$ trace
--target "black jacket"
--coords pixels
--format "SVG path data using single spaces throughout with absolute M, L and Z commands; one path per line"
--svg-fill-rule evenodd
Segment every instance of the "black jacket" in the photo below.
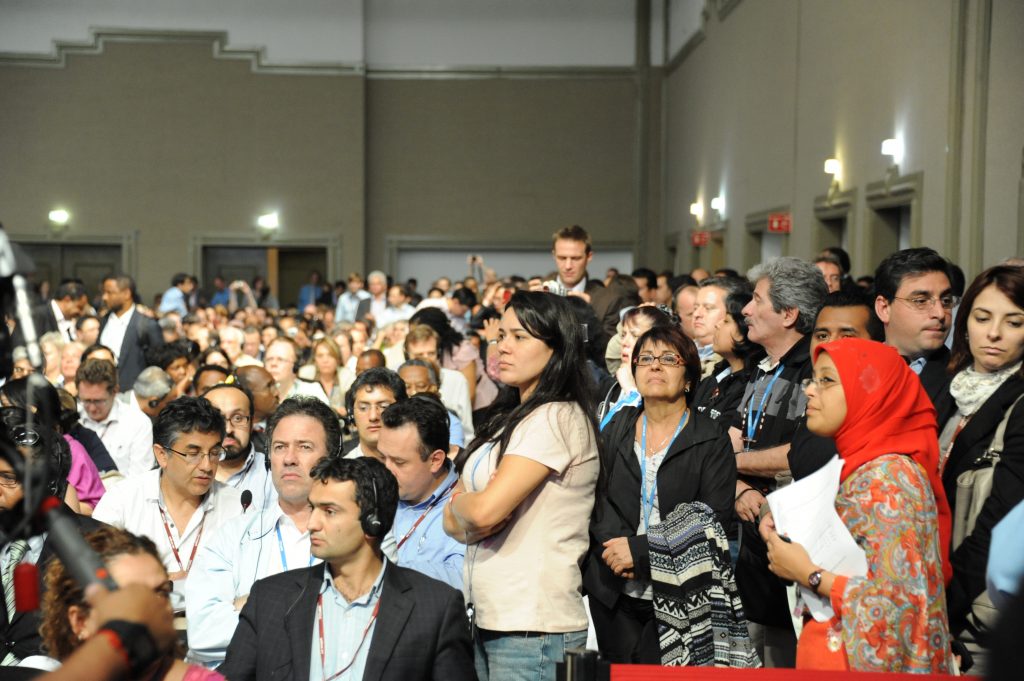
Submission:
M 471 641 L 462 594 L 449 586 L 412 570 L 388 563 L 384 576 L 379 612 L 369 644 L 363 678 L 367 681 L 476 680 Z M 309 677 L 311 657 L 317 653 L 312 646 L 317 598 L 323 580 L 325 564 L 288 571 L 257 581 L 253 586 L 228 648 L 226 660 L 218 670 L 230 681 L 306 681 Z
M 973 531 L 951 556 L 953 578 L 947 589 L 947 604 L 951 631 L 955 636 L 962 631 L 973 600 L 986 589 L 986 569 L 993 527 L 1024 498 L 1024 401 L 1014 409 L 1005 431 L 1002 457 L 995 469 L 991 494 L 979 513 Z M 1000 386 L 978 410 L 957 436 L 943 472 L 942 481 L 951 508 L 955 507 L 956 481 L 960 474 L 973 468 L 976 460 L 989 446 L 1007 410 L 1024 391 L 1024 379 L 1016 374 Z
M 615 537 L 628 537 L 637 579 L 650 579 L 650 562 L 646 535 L 636 535 L 641 516 L 641 471 L 634 449 L 635 427 L 643 411 L 635 407 L 624 407 L 611 421 L 601 435 L 603 440 L 601 474 L 595 507 L 590 526 L 591 543 L 584 570 L 584 589 L 609 608 L 613 608 L 626 580 L 614 575 L 601 558 L 604 542 Z M 731 522 L 736 480 L 736 465 L 730 441 L 711 420 L 691 410 L 689 421 L 670 447 L 658 471 L 658 503 L 662 515 L 666 516 L 680 503 L 700 501 L 711 507 L 726 530 Z
M 163 344 L 163 337 L 159 327 L 155 321 L 141 314 L 136 308 L 132 313 L 119 352 L 117 365 L 119 388 L 120 392 L 126 392 L 133 389 L 134 382 L 140 373 L 147 367 L 146 354 L 149 350 Z M 102 320 L 100 336 L 105 327 L 112 313 L 108 313 Z
M 716 377 L 730 365 L 724 360 L 717 364 L 709 375 L 701 381 L 691 401 L 694 410 L 708 417 L 717 424 L 722 433 L 728 434 L 729 428 L 734 424 L 738 410 L 751 375 L 751 371 L 747 369 L 731 373 L 719 382 Z
M 42 643 L 39 631 L 41 620 L 41 614 L 39 609 L 29 612 L 17 612 L 9 622 L 6 607 L 0 607 L 0 658 L 5 657 L 11 651 L 19 660 L 34 655 L 44 654 L 41 648 Z M 56 554 L 52 541 L 47 537 L 44 541 L 37 564 L 38 569 L 41 595 L 45 593 L 44 582 L 46 567 L 50 561 Z M 88 517 L 75 514 L 65 506 L 66 512 L 77 525 L 82 535 L 107 525 Z
M 919 375 L 921 383 L 936 410 L 940 433 L 944 424 L 956 411 L 957 407 L 949 392 L 949 387 L 953 376 L 947 372 L 947 367 L 950 357 L 950 350 L 944 346 L 942 346 L 929 356 Z

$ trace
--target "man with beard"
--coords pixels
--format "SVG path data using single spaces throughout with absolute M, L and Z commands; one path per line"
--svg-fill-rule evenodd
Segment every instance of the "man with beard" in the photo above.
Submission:
M 251 438 L 253 420 L 254 400 L 249 392 L 238 384 L 218 384 L 207 390 L 203 396 L 223 415 L 225 423 L 225 435 L 222 445 L 226 457 L 221 461 L 216 474 L 216 479 L 240 491 L 249 490 L 252 495 L 251 505 L 257 512 L 273 503 L 275 493 L 270 481 L 266 453 L 257 450 Z

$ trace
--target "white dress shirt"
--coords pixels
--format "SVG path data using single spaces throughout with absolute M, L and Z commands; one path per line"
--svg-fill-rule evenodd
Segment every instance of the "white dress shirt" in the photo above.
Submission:
M 66 341 L 75 340 L 76 336 L 75 321 L 66 319 L 62 311 L 56 301 L 51 300 L 51 308 L 57 322 L 59 331 L 62 337 Z
M 276 502 L 261 513 L 248 512 L 225 522 L 203 543 L 187 582 L 186 597 L 189 648 L 188 661 L 212 667 L 223 662 L 228 644 L 238 623 L 239 612 L 234 605 L 236 599 L 248 595 L 254 581 L 291 569 L 306 567 L 321 562 L 310 554 L 309 532 L 301 532 Z
M 184 528 L 177 528 L 169 513 L 165 513 L 167 521 L 166 528 L 160 510 L 166 508 L 160 487 L 161 469 L 156 469 L 126 481 L 109 490 L 97 505 L 93 514 L 94 519 L 150 538 L 156 545 L 163 564 L 170 574 L 187 568 L 194 550 L 197 555 L 219 526 L 242 513 L 239 491 L 215 480 L 202 502 Z M 174 582 L 171 605 L 177 610 L 184 607 L 185 579 Z M 175 556 L 171 541 L 178 552 L 181 564 Z
M 123 314 L 112 313 L 108 317 L 99 339 L 100 344 L 107 346 L 113 353 L 117 362 L 120 358 L 120 352 L 130 320 L 135 311 L 135 305 L 133 305 Z
M 458 371 L 441 367 L 440 376 L 441 384 L 439 388 L 439 395 L 445 407 L 454 413 L 462 423 L 466 443 L 470 441 L 476 436 L 472 418 L 472 404 L 470 400 L 468 382 L 464 374 Z
M 136 406 L 126 404 L 115 398 L 107 418 L 100 422 L 90 419 L 83 407 L 80 411 L 80 420 L 83 425 L 96 433 L 107 449 L 121 474 L 128 478 L 150 471 L 156 464 L 153 452 L 152 424 L 148 416 Z

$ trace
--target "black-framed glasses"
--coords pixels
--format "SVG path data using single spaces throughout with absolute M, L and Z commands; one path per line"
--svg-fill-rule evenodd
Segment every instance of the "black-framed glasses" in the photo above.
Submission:
M 165 445 L 158 445 L 162 448 L 180 456 L 190 465 L 198 465 L 203 458 L 207 458 L 212 462 L 222 462 L 226 457 L 226 450 L 221 447 L 215 447 L 206 452 L 197 451 L 191 452 L 181 452 Z
M 646 353 L 638 355 L 634 361 L 636 365 L 645 367 L 653 365 L 656 361 L 664 366 L 675 367 L 683 364 L 683 360 L 681 356 L 675 353 L 668 352 L 657 356 Z
M 917 311 L 922 312 L 930 310 L 937 301 L 945 310 L 952 310 L 960 302 L 961 298 L 955 295 L 948 294 L 940 296 L 926 296 L 922 295 L 910 297 L 902 297 L 894 296 L 894 299 L 903 301 Z
M 244 427 L 248 425 L 251 419 L 249 415 L 237 413 L 225 418 L 226 422 L 235 427 Z

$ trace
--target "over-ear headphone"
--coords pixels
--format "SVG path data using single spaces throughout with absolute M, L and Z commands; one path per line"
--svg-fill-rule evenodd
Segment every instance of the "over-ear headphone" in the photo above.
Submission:
M 373 508 L 368 509 L 361 514 L 360 519 L 361 527 L 365 535 L 375 538 L 379 538 L 382 533 L 382 524 L 379 518 L 378 509 L 379 508 L 375 478 L 372 471 L 369 467 L 364 465 L 364 469 L 369 473 L 374 496 Z

